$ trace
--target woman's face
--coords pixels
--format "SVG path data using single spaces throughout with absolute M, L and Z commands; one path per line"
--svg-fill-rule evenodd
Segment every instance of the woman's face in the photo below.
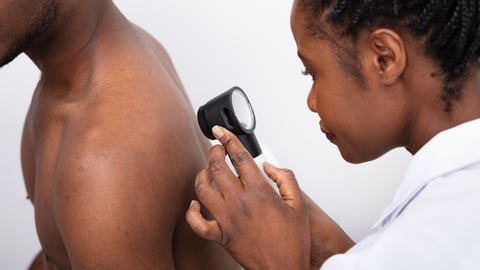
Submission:
M 404 97 L 394 89 L 386 88 L 375 80 L 374 68 L 369 64 L 371 55 L 362 54 L 362 50 L 356 50 L 356 55 L 359 67 L 356 74 L 352 67 L 354 60 L 339 56 L 338 49 L 334 49 L 335 44 L 341 44 L 344 48 L 353 47 L 352 43 L 346 39 L 342 40 L 329 40 L 312 35 L 307 28 L 307 18 L 305 9 L 295 1 L 291 16 L 291 27 L 297 46 L 299 56 L 305 67 L 306 73 L 312 76 L 313 82 L 307 100 L 308 107 L 313 112 L 317 113 L 320 119 L 319 124 L 321 131 L 325 133 L 327 138 L 338 147 L 344 159 L 349 162 L 356 163 L 368 161 L 376 158 L 390 150 L 403 144 L 403 135 L 405 131 L 404 109 Z M 355 46 L 361 46 L 361 39 Z M 361 76 L 357 76 L 359 69 Z M 334 34 L 329 36 L 335 38 Z M 363 81 L 358 77 L 363 77 Z

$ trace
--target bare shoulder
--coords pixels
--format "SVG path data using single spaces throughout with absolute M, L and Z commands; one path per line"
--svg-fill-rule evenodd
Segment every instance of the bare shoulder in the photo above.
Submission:
M 66 126 L 55 174 L 54 203 L 57 225 L 74 267 L 89 269 L 103 268 L 148 269 L 153 266 L 157 269 L 173 268 L 172 240 L 179 223 L 183 222 L 185 209 L 193 196 L 193 181 L 197 172 L 205 165 L 205 142 L 198 132 L 194 114 L 187 97 L 161 59 L 152 58 L 142 42 L 127 43 L 124 47 L 114 47 L 112 53 L 98 60 L 91 80 L 87 85 L 86 96 L 71 109 L 65 119 Z
M 137 131 L 130 136 L 143 137 L 142 143 L 163 143 L 165 148 L 171 147 L 179 151 L 192 149 L 190 143 L 195 142 L 195 150 L 200 143 L 203 152 L 205 149 L 205 141 L 197 126 L 195 113 L 180 81 L 168 54 L 158 41 L 140 28 L 133 25 L 125 36 L 116 39 L 115 45 L 103 49 L 106 51 L 96 67 L 90 83 L 93 89 L 90 96 L 95 98 L 87 105 L 94 106 L 93 110 L 87 109 L 88 112 L 97 112 L 97 114 L 92 113 L 93 120 L 107 118 L 107 124 L 112 124 L 121 129 L 125 127 Z M 196 152 L 194 156 L 198 157 Z M 167 142 L 163 141 L 168 138 Z M 201 156 L 205 155 L 204 151 Z
M 163 80 L 157 87 L 173 83 L 176 90 L 185 94 L 184 90 L 171 58 L 167 51 L 157 39 L 141 28 L 131 23 L 129 27 L 125 27 L 121 32 L 111 34 L 111 36 L 107 36 L 98 46 L 102 51 L 102 60 L 104 71 L 108 71 L 105 75 L 117 73 L 113 75 L 128 75 L 123 79 L 130 78 L 129 74 L 135 76 L 136 82 L 142 83 L 142 79 L 145 80 L 145 84 L 152 81 L 152 79 Z M 123 77 L 112 76 L 117 79 Z M 116 68 L 111 69 L 112 65 Z
M 162 44 L 149 33 L 147 32 L 142 28 L 136 25 L 133 25 L 135 31 L 153 48 L 160 58 L 173 68 L 174 68 L 172 60 L 169 55 L 167 51 Z
M 75 188 L 85 185 L 90 185 L 113 192 L 126 193 L 119 197 L 139 201 L 138 194 L 152 199 L 157 206 L 170 200 L 170 206 L 164 211 L 174 211 L 167 214 L 169 222 L 174 222 L 180 215 L 183 202 L 191 195 L 190 191 L 196 172 L 205 165 L 205 141 L 198 131 L 194 114 L 189 101 L 184 92 L 166 68 L 163 59 L 152 57 L 149 44 L 145 44 L 143 37 L 133 34 L 133 37 L 110 47 L 109 53 L 102 54 L 96 61 L 90 81 L 85 86 L 85 95 L 68 114 L 62 148 L 65 153 L 60 160 L 65 166 L 58 165 L 58 172 L 63 173 L 71 186 L 77 178 L 80 182 Z M 119 196 L 112 196 L 107 201 L 112 201 Z
M 182 199 L 172 195 L 180 193 L 173 182 L 164 180 L 171 176 L 169 170 L 158 170 L 144 153 L 126 140 L 122 141 L 122 134 L 109 138 L 110 142 L 103 138 L 104 130 L 93 130 L 74 138 L 66 137 L 61 154 L 62 158 L 58 161 L 55 178 L 54 199 L 55 214 L 58 228 L 71 259 L 72 266 L 89 269 L 101 267 L 97 263 L 102 262 L 106 268 L 118 267 L 120 262 L 126 266 L 130 261 L 126 259 L 133 254 L 146 254 L 155 250 L 167 256 L 170 243 L 165 237 L 173 233 L 178 209 L 174 207 L 162 207 L 162 205 L 177 205 Z M 115 253 L 125 261 L 110 258 Z M 135 262 L 147 263 L 143 259 Z
M 162 108 L 157 108 L 148 102 L 140 102 L 133 97 L 129 104 L 128 99 L 120 98 L 105 104 L 89 105 L 69 121 L 67 131 L 64 136 L 59 160 L 56 166 L 54 197 L 55 214 L 58 228 L 74 266 L 81 264 L 87 269 L 100 267 L 95 263 L 102 262 L 110 268 L 130 265 L 132 269 L 140 263 L 147 265 L 172 264 L 172 238 L 192 196 L 193 180 L 197 171 L 204 165 L 202 149 L 196 141 L 195 130 L 190 130 L 188 113 L 179 111 L 166 117 Z M 179 122 L 173 121 L 176 117 L 183 120 Z

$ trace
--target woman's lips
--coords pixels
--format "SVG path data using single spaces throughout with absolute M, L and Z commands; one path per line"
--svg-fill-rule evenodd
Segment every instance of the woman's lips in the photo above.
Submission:
M 327 138 L 330 142 L 335 143 L 333 142 L 337 139 L 336 138 L 335 134 L 331 133 L 325 133 Z
M 322 126 L 322 124 L 320 121 L 320 127 L 322 132 L 325 133 L 326 137 L 330 142 L 334 143 L 335 139 L 336 141 L 336 136 L 335 134 L 330 132 Z

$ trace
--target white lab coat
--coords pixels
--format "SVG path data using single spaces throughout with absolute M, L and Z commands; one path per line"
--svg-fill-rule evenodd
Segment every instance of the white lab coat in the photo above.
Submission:
M 411 162 L 392 202 L 386 209 L 375 226 L 376 231 L 350 249 L 347 253 L 331 257 L 324 264 L 320 270 L 416 270 L 440 270 L 444 269 L 455 270 L 480 269 L 480 118 L 439 133 L 415 154 Z

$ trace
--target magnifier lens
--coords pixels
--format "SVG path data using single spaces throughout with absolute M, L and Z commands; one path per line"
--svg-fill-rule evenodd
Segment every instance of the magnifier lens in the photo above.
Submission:
M 254 117 L 253 110 L 247 98 L 244 93 L 238 90 L 232 91 L 232 105 L 234 113 L 238 120 L 241 125 L 247 130 L 253 130 L 255 121 Z

